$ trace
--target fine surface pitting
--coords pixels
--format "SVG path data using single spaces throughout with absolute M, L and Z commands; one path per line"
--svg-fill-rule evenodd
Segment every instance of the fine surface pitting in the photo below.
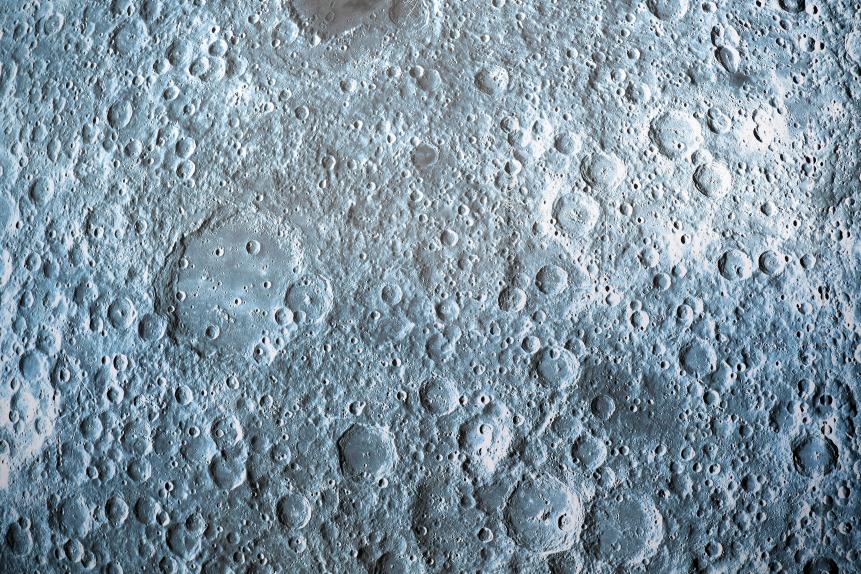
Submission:
M 0 2 L 0 573 L 370 573 L 829 573 L 861 571 L 861 320 L 860 158 L 861 6 L 846 0 L 101 0 Z

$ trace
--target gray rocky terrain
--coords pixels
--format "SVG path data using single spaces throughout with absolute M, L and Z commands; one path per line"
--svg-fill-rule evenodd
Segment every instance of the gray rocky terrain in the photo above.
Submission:
M 861 571 L 861 4 L 846 0 L 4 0 L 0 13 L 0 573 L 583 573 L 849 573 Z

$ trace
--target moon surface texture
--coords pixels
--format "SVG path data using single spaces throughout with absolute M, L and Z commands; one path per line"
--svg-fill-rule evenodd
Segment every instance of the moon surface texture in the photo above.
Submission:
M 0 0 L 0 571 L 4 574 L 466 574 L 849 574 L 861 572 L 861 3 L 847 0 Z

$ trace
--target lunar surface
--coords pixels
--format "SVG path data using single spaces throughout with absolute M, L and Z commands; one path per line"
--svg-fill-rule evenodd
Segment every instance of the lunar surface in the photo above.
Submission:
M 351 573 L 724 574 L 861 573 L 861 7 L 848 0 L 4 0 L 0 9 L 0 573 L 57 573 L 272 574 Z

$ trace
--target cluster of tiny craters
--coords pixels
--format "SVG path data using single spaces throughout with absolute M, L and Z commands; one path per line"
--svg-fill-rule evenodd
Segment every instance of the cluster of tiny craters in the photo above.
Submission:
M 0 0 L 0 573 L 313 574 L 629 574 L 831 574 L 861 571 L 861 3 L 843 0 Z

